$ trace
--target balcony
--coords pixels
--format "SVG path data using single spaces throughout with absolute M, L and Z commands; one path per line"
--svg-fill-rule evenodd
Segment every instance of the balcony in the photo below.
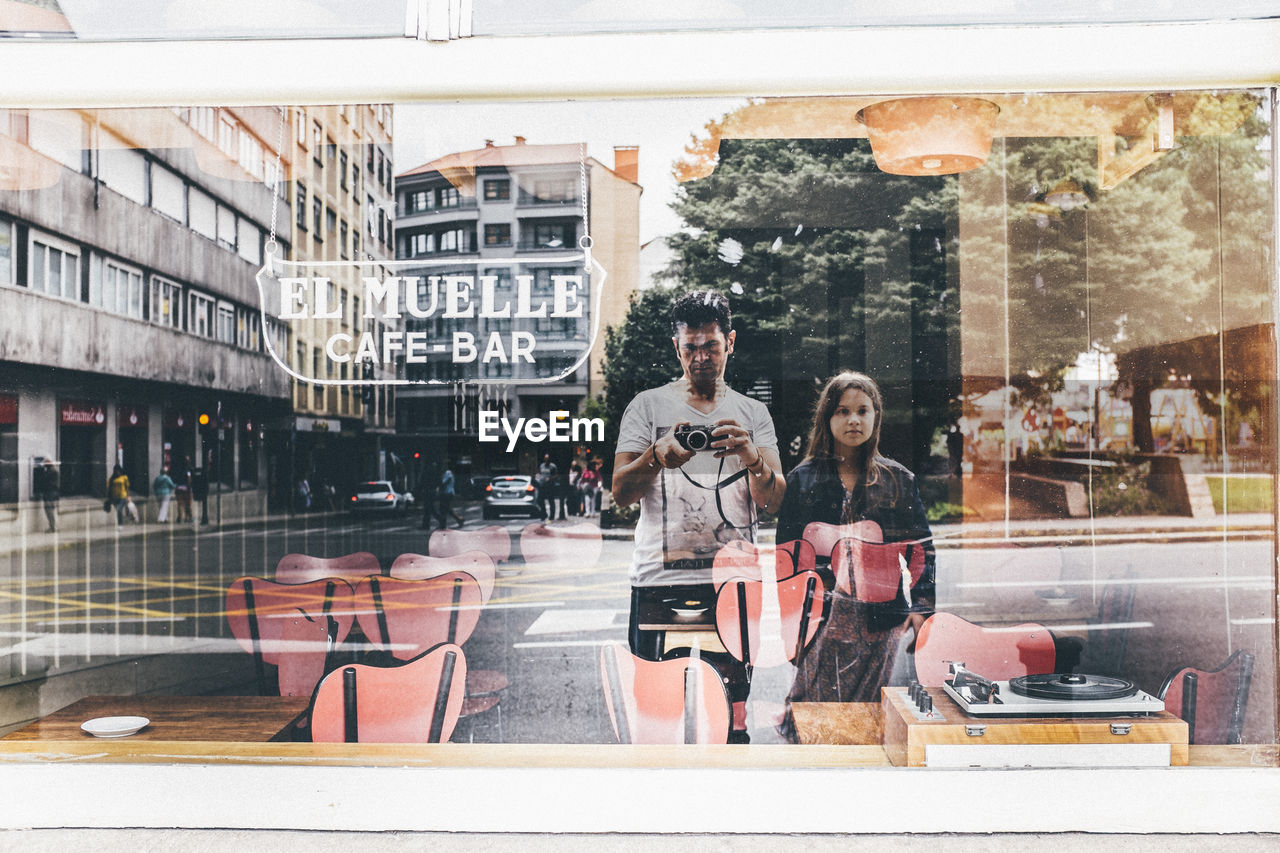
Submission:
M 416 209 L 410 209 L 398 203 L 396 209 L 396 226 L 428 223 L 436 224 L 453 221 L 474 222 L 479 216 L 479 206 L 476 198 L 463 198 L 456 205 Z

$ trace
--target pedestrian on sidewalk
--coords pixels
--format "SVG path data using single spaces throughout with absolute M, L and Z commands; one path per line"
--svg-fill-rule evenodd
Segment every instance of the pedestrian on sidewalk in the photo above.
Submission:
M 192 473 L 191 497 L 200 505 L 201 518 L 200 522 L 203 526 L 209 524 L 208 505 L 207 501 L 209 484 L 205 468 L 198 468 Z
M 44 510 L 48 523 L 48 533 L 57 531 L 58 504 L 60 497 L 60 478 L 56 461 L 46 458 L 40 466 L 36 469 L 34 477 L 34 486 L 37 496 L 42 500 Z
M 129 495 L 130 483 L 128 476 L 124 473 L 122 467 L 118 464 L 113 467 L 112 476 L 108 479 L 107 492 L 111 507 L 116 511 L 117 528 L 123 527 L 127 512 L 127 508 L 130 501 Z
M 175 481 L 176 486 L 175 491 L 178 503 L 178 523 L 191 522 L 193 518 L 192 511 L 192 494 L 191 489 L 193 477 L 188 457 L 184 456 Z
M 448 516 L 452 516 L 457 522 L 457 528 L 463 527 L 464 520 L 451 506 L 456 493 L 454 476 L 451 470 L 446 466 L 438 488 L 436 514 L 440 528 L 445 530 L 448 525 Z
M 152 491 L 158 503 L 157 522 L 166 523 L 168 519 L 168 511 L 171 499 L 176 489 L 176 484 L 170 476 L 168 467 L 166 465 L 152 483 Z

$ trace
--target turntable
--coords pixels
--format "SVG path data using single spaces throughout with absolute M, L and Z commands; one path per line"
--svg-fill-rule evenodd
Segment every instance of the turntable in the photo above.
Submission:
M 1162 702 L 1124 679 L 1092 675 L 1054 673 L 1022 676 L 995 682 L 954 663 L 949 677 L 940 689 L 918 685 L 882 689 L 885 748 L 891 763 L 902 766 L 992 767 L 1047 766 L 1162 766 L 1187 764 L 1187 723 L 1166 711 Z

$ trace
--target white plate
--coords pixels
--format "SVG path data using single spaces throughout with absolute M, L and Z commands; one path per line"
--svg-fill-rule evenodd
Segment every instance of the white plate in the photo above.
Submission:
M 80 729 L 96 737 L 104 738 L 125 737 L 136 733 L 151 722 L 148 718 L 139 716 L 116 716 L 110 717 L 94 718 L 83 723 Z
M 710 608 L 706 606 L 695 608 L 672 608 L 673 612 L 678 616 L 688 618 L 696 617 L 705 613 Z

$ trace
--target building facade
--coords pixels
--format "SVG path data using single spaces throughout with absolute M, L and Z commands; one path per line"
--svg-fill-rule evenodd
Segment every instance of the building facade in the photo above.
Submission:
M 314 265 L 310 271 L 329 280 L 328 304 L 340 307 L 340 318 L 306 320 L 291 324 L 293 340 L 287 357 L 295 375 L 322 382 L 294 378 L 292 390 L 293 416 L 289 424 L 290 483 L 306 478 L 312 490 L 329 485 L 341 494 L 360 478 L 399 477 L 394 460 L 388 460 L 382 439 L 394 430 L 395 389 L 387 384 L 356 385 L 356 380 L 393 380 L 395 369 L 373 366 L 357 377 L 354 365 L 336 364 L 324 355 L 324 343 L 335 333 L 359 335 L 373 321 L 365 318 L 360 292 L 362 275 L 383 275 L 379 262 L 392 256 L 393 169 L 392 152 L 393 112 L 388 104 L 295 107 L 291 114 L 291 240 L 293 261 Z
M 586 155 L 584 144 L 531 144 L 518 135 L 513 145 L 486 144 L 486 148 L 447 155 L 397 176 L 396 259 L 431 263 L 419 270 L 407 265 L 403 273 L 422 277 L 457 275 L 496 276 L 498 289 L 510 288 L 516 276 L 531 276 L 534 297 L 552 294 L 554 277 L 582 271 L 563 258 L 580 250 L 580 239 L 590 236 L 592 256 L 608 273 L 600 300 L 592 290 L 581 318 L 487 319 L 477 330 L 477 339 L 526 331 L 535 337 L 539 355 L 533 363 L 497 358 L 481 364 L 456 364 L 444 355 L 411 367 L 405 377 L 420 384 L 407 385 L 399 394 L 399 442 L 408 450 L 448 458 L 458 474 L 532 469 L 541 452 L 536 445 L 524 444 L 518 455 L 507 453 L 505 444 L 478 442 L 480 410 L 494 410 L 514 422 L 516 418 L 546 418 L 551 411 L 580 412 L 586 400 L 601 393 L 604 329 L 624 318 L 629 294 L 637 288 L 639 272 L 639 219 L 638 148 L 617 146 L 613 169 Z M 433 336 L 445 333 L 444 319 L 409 320 Z M 569 455 L 565 450 L 546 447 L 556 455 Z M 590 355 L 575 370 L 585 351 Z M 457 260 L 456 269 L 442 261 Z
M 254 512 L 273 483 L 266 443 L 268 423 L 288 412 L 287 380 L 267 355 L 266 335 L 284 347 L 287 333 L 272 323 L 264 329 L 254 277 L 261 264 L 273 208 L 281 202 L 273 193 L 276 155 L 271 142 L 282 119 L 278 108 L 197 108 L 140 110 L 0 110 L 0 139 L 7 154 L 0 199 L 0 446 L 0 503 L 33 501 L 32 471 L 41 458 L 59 461 L 64 508 L 98 503 L 114 465 L 124 468 L 137 495 L 148 496 L 151 481 L 164 467 L 204 469 L 213 494 L 235 494 L 237 511 Z

